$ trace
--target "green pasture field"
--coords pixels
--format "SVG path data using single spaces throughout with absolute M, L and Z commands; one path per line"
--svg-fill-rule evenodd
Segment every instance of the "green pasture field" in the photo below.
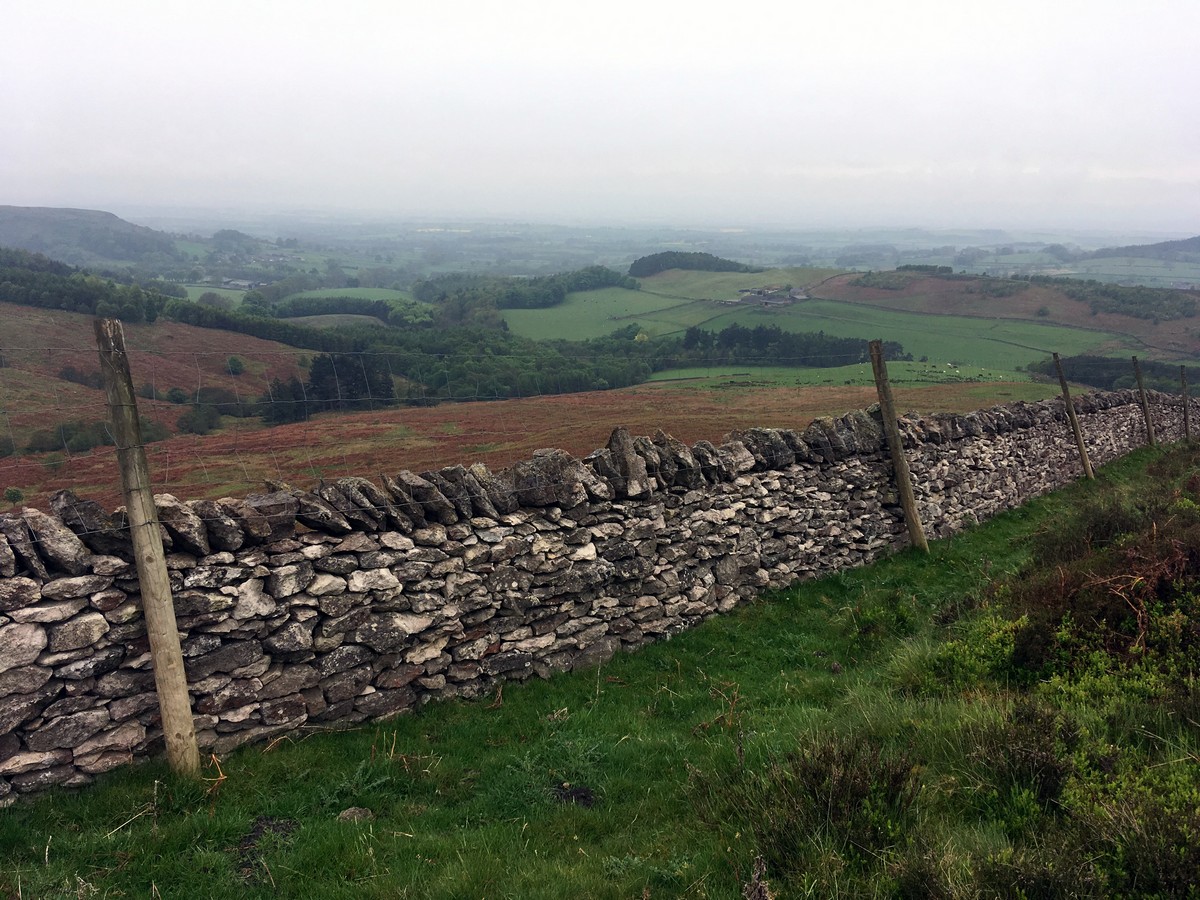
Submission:
M 180 239 L 175 239 L 175 245 L 176 249 L 185 253 L 192 257 L 197 257 L 202 260 L 212 249 L 208 244 L 198 241 L 191 241 Z
M 221 296 L 233 300 L 235 304 L 239 304 L 244 296 L 245 292 L 240 290 L 216 287 L 208 285 L 185 284 L 189 300 L 196 301 L 205 293 L 215 293 Z
M 1182 262 L 1136 258 L 1113 257 L 1085 260 L 1070 264 L 1069 268 L 1080 277 L 1119 282 L 1128 280 L 1155 287 L 1171 287 L 1177 283 L 1200 284 L 1200 263 Z
M 1023 321 L 895 312 L 862 305 L 823 300 L 806 301 L 778 309 L 734 308 L 705 326 L 717 331 L 733 323 L 752 328 L 758 325 L 777 325 L 784 330 L 798 332 L 822 331 L 832 336 L 900 341 L 907 353 L 941 364 L 958 363 L 960 367 L 1012 370 L 1057 352 L 1064 356 L 1100 352 L 1116 346 L 1123 352 L 1137 352 L 1138 346 L 1127 337 L 1110 333 Z
M 735 284 L 735 274 L 674 271 L 645 279 L 641 292 L 615 288 L 571 294 L 562 305 L 546 309 L 506 310 L 504 316 L 514 334 L 537 339 L 584 339 L 604 336 L 632 323 L 654 336 L 680 332 L 693 325 L 716 331 L 736 322 L 747 327 L 773 324 L 794 333 L 823 331 L 831 336 L 900 341 L 908 354 L 941 364 L 953 362 L 979 369 L 1010 371 L 1057 352 L 1064 356 L 1092 352 L 1136 352 L 1139 345 L 1117 334 L 1035 322 L 909 313 L 834 301 L 812 300 L 772 309 L 688 299 L 683 295 L 719 294 L 717 283 Z M 742 277 L 744 285 L 788 282 L 783 273 L 793 273 L 792 284 L 802 283 L 801 274 L 819 275 L 826 270 L 782 269 Z M 673 291 L 671 295 L 647 293 L 647 288 Z
M 662 296 L 615 287 L 569 294 L 563 304 L 545 309 L 510 309 L 502 311 L 512 333 L 537 340 L 556 339 L 580 340 L 605 336 L 620 328 L 636 323 L 648 333 L 654 335 L 670 333 L 705 321 L 720 313 L 721 307 L 707 302 Z
M 706 367 L 688 367 L 664 370 L 651 375 L 649 382 L 672 383 L 702 388 L 717 388 L 734 382 L 760 384 L 771 387 L 849 385 L 855 386 L 874 385 L 872 366 L 868 362 L 838 367 L 822 368 L 801 368 L 770 366 L 725 365 Z M 888 363 L 889 380 L 894 384 L 916 385 L 950 383 L 1027 381 L 1029 376 L 1011 370 L 955 368 L 943 364 L 893 361 Z M 1047 396 L 1042 389 L 1037 397 Z
M 293 299 L 307 298 L 351 297 L 372 300 L 400 300 L 411 301 L 415 299 L 409 291 L 380 288 L 348 288 L 328 288 L 312 290 L 295 293 L 283 298 L 281 302 L 286 302 Z
M 672 270 L 641 280 L 642 290 L 633 291 L 621 288 L 610 288 L 570 294 L 562 305 L 545 309 L 513 309 L 504 311 L 504 317 L 513 333 L 535 339 L 585 339 L 605 336 L 636 321 L 650 335 L 661 335 L 704 324 L 728 312 L 728 307 L 716 301 L 736 300 L 739 289 L 784 284 L 800 287 L 816 283 L 842 271 L 837 269 L 788 268 L 770 269 L 760 273 L 718 273 L 683 270 Z
M 641 280 L 641 285 L 644 292 L 691 299 L 724 300 L 736 300 L 740 289 L 790 284 L 794 289 L 813 285 L 846 270 L 802 267 L 769 269 L 759 273 L 719 273 L 690 270 L 669 270 Z

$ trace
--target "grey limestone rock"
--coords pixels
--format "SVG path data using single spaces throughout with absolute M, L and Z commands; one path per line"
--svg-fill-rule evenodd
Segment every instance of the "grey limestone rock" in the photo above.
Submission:
M 113 581 L 111 577 L 96 575 L 83 575 L 52 580 L 42 585 L 41 592 L 43 598 L 49 600 L 62 600 L 87 597 L 91 595 L 105 590 L 112 585 Z
M 90 560 L 92 553 L 76 535 L 59 520 L 35 509 L 25 508 L 22 512 L 22 516 L 37 546 L 38 551 L 42 558 L 48 565 L 73 575 L 81 575 L 90 572 Z
M 587 491 L 584 482 L 586 470 L 580 461 L 564 451 L 556 449 L 542 449 L 535 452 L 531 460 L 517 463 L 508 471 L 513 487 L 513 493 L 521 506 L 538 507 L 556 506 L 573 507 L 587 501 Z
M 701 466 L 691 448 L 659 429 L 656 433 L 653 443 L 658 447 L 664 462 L 669 460 L 671 466 L 674 471 L 672 484 L 690 489 L 702 487 L 706 482 Z
M 193 509 L 170 494 L 161 494 L 153 496 L 159 520 L 171 535 L 176 549 L 202 557 L 211 554 L 211 548 L 205 521 Z
M 267 494 L 250 494 L 242 501 L 240 511 L 243 517 L 243 528 L 249 533 L 245 526 L 245 522 L 252 519 L 257 523 L 260 519 L 266 524 L 266 532 L 260 540 L 264 543 L 269 543 L 292 537 L 294 533 L 299 504 L 289 491 L 275 491 Z
M 617 498 L 638 498 L 647 496 L 652 492 L 654 483 L 649 474 L 645 460 L 635 451 L 634 440 L 623 425 L 613 431 L 606 446 L 615 475 L 609 479 Z
M 52 495 L 50 501 L 51 509 L 88 547 L 98 554 L 115 556 L 128 560 L 132 559 L 132 545 L 126 516 L 108 512 L 95 501 L 81 499 L 69 490 L 61 490 Z
M 187 504 L 198 517 L 203 521 L 211 549 L 224 552 L 235 552 L 241 549 L 247 539 L 234 513 L 218 501 L 208 500 L 197 500 Z
M 93 646 L 112 628 L 102 612 L 89 611 L 51 627 L 49 633 L 48 649 L 52 652 L 63 652 Z
M 0 534 L 4 535 L 10 548 L 13 552 L 17 571 L 24 570 L 41 581 L 49 580 L 49 573 L 45 564 L 35 548 L 33 537 L 24 518 L 9 514 L 0 514 Z
M 0 579 L 0 613 L 9 612 L 38 603 L 41 599 L 41 586 L 37 581 L 25 577 L 17 576 Z
M 516 512 L 519 508 L 519 504 L 513 494 L 511 483 L 491 472 L 487 467 L 480 463 L 475 463 L 467 470 L 484 491 L 491 506 L 495 510 L 496 516 L 490 516 L 494 518 Z
M 339 535 L 350 534 L 354 529 L 350 521 L 333 505 L 317 494 L 303 491 L 293 491 L 293 495 L 298 504 L 297 520 L 311 529 L 328 534 Z
M 48 636 L 45 628 L 35 623 L 15 623 L 0 627 L 0 673 L 28 665 L 34 662 L 48 643 Z
M 392 480 L 392 484 L 402 497 L 407 497 L 409 502 L 416 505 L 420 514 L 410 517 L 419 528 L 422 519 L 427 523 L 454 524 L 459 518 L 455 506 L 428 480 L 407 470 L 400 470 Z M 405 509 L 402 502 L 401 509 Z
M 16 572 L 16 558 L 9 544 L 7 537 L 0 531 L 0 578 L 10 578 L 14 576 Z

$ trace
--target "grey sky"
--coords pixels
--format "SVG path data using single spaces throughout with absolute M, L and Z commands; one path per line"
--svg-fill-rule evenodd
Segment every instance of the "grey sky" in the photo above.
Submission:
M 852 0 L 722 3 L 613 0 L 597 5 L 548 0 L 321 2 L 70 0 L 40 4 L 6 3 L 0 79 L 0 203 L 119 209 L 135 205 L 367 210 L 391 214 L 728 224 L 770 223 L 800 227 L 879 225 L 1135 228 L 1200 233 L 1200 4 L 1194 0 L 1008 0 Z

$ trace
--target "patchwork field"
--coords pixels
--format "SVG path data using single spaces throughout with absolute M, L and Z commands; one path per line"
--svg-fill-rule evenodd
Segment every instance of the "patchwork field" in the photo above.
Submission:
M 1119 354 L 1143 352 L 1146 348 L 1135 339 L 1113 331 L 1083 329 L 1039 321 L 965 315 L 930 315 L 912 299 L 910 310 L 897 303 L 895 308 L 860 301 L 808 300 L 777 308 L 699 300 L 616 288 L 570 295 L 563 305 L 549 309 L 504 311 L 511 331 L 531 338 L 596 338 L 633 323 L 653 336 L 682 332 L 693 325 L 717 332 L 733 323 L 749 327 L 774 324 L 789 332 L 824 332 L 830 336 L 898 340 L 913 357 L 1014 373 L 1022 366 L 1058 351 L 1063 356 L 1082 353 Z

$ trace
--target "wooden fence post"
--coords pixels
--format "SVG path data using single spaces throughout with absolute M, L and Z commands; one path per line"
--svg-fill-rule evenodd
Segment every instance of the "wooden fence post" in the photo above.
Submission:
M 192 776 L 199 774 L 200 762 L 183 660 L 157 514 L 150 485 L 149 472 L 141 436 L 134 391 L 127 358 L 121 321 L 114 319 L 97 319 L 94 325 L 126 505 L 147 630 L 169 765 L 175 773 Z
M 1190 404 L 1188 394 L 1188 386 L 1186 374 L 1186 366 L 1180 365 L 1180 378 L 1183 408 L 1184 438 L 1185 442 L 1190 444 L 1191 440 L 1190 425 Z
M 883 421 L 883 426 L 891 456 L 898 490 L 911 543 L 923 552 L 929 553 L 928 544 L 918 512 L 910 472 L 904 452 L 885 362 L 883 356 L 881 340 L 873 340 L 869 345 L 872 364 Z
M 1145 390 L 1139 362 L 1137 357 L 1133 356 L 1132 358 L 1136 382 L 1139 390 L 1140 400 L 1143 411 L 1148 444 L 1152 447 L 1157 446 L 1147 395 Z
M 1068 385 L 1058 353 L 1052 353 L 1066 407 L 1069 422 L 1071 426 L 1086 479 L 1094 480 L 1094 474 L 1087 451 L 1081 428 L 1069 391 Z

